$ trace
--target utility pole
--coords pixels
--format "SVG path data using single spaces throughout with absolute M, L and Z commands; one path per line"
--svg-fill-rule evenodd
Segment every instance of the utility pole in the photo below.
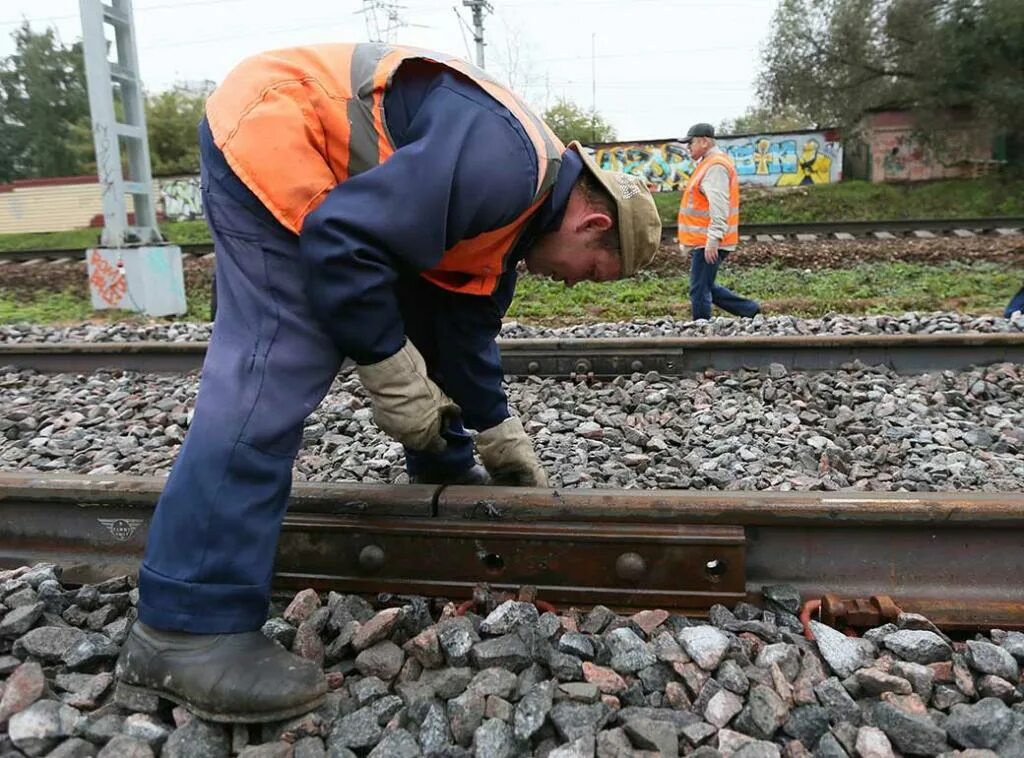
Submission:
M 596 32 L 592 34 L 592 104 L 591 119 L 592 141 L 597 143 L 596 134 L 596 45 Z
M 463 5 L 471 9 L 473 16 L 473 24 L 474 40 L 476 44 L 477 58 L 477 64 L 479 68 L 485 69 L 484 42 L 484 31 L 483 20 L 485 12 L 493 12 L 493 8 L 487 0 L 463 0 Z

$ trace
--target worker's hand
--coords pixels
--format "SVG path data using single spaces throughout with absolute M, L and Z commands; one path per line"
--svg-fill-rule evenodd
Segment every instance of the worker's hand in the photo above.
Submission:
M 706 239 L 706 244 L 704 250 L 704 257 L 707 264 L 714 265 L 718 260 L 719 240 L 710 238 Z
M 460 409 L 427 375 L 424 358 L 409 340 L 395 355 L 374 364 L 357 366 L 357 371 L 363 385 L 371 396 L 374 418 L 379 427 L 392 438 L 413 450 L 440 453 L 447 445 L 442 435 L 452 419 L 460 415 Z
M 496 426 L 479 433 L 476 439 L 477 451 L 494 484 L 500 485 L 548 487 L 548 477 L 540 464 L 531 442 L 518 418 L 512 416 Z

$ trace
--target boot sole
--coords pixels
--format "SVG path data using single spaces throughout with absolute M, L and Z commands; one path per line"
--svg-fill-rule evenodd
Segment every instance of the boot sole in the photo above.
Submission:
M 279 721 L 299 716 L 314 710 L 325 702 L 326 692 L 308 703 L 274 711 L 261 712 L 257 714 L 233 713 L 219 713 L 198 707 L 175 694 L 160 690 L 118 682 L 115 691 L 115 701 L 126 701 L 143 696 L 154 696 L 184 707 L 191 713 L 206 721 L 221 723 L 238 723 L 243 724 Z

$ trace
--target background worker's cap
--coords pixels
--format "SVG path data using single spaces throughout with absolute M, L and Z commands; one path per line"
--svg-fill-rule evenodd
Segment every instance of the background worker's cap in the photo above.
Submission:
M 689 128 L 685 137 L 678 140 L 685 144 L 690 143 L 694 137 L 702 137 L 715 138 L 715 128 L 710 124 L 704 122 L 695 124 Z
M 617 207 L 622 266 L 622 276 L 631 276 L 652 260 L 660 245 L 662 227 L 660 217 L 650 191 L 642 178 L 621 172 L 608 171 L 601 169 L 593 158 L 577 140 L 567 146 L 579 155 L 584 166 L 613 198 Z

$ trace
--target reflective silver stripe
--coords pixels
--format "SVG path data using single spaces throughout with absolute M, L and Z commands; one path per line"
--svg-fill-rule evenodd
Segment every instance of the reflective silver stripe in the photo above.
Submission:
M 709 218 L 709 211 L 703 210 L 698 210 L 691 207 L 685 210 L 684 213 L 686 215 L 701 218 Z
M 350 177 L 376 167 L 380 162 L 378 140 L 373 115 L 373 105 L 374 75 L 380 60 L 390 52 L 390 48 L 382 44 L 370 43 L 362 43 L 355 46 L 351 62 L 351 85 L 353 96 L 347 103 L 347 114 L 350 125 L 349 154 L 348 172 Z
M 696 226 L 683 224 L 679 226 L 680 231 L 691 232 L 706 233 L 709 227 L 703 226 Z

